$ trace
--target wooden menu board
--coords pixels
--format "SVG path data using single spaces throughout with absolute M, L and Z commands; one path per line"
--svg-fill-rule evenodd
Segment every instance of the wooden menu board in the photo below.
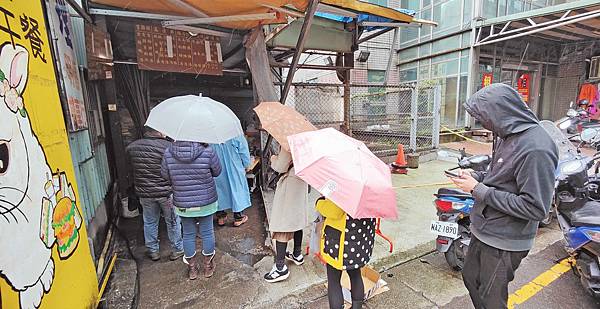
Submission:
M 141 24 L 136 24 L 136 40 L 137 60 L 139 69 L 161 71 L 211 75 L 222 75 L 222 59 L 220 41 L 219 37 L 210 35 L 198 34 L 194 36 L 187 32 L 163 28 L 157 25 Z

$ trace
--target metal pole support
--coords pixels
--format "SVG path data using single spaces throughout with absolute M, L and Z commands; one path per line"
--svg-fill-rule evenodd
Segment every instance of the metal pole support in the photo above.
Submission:
M 281 95 L 280 102 L 284 104 L 290 90 L 291 84 L 292 84 L 295 72 L 297 70 L 299 59 L 304 49 L 305 40 L 308 36 L 314 16 L 318 6 L 319 0 L 311 0 L 307 8 L 303 23 L 296 46 L 294 53 L 292 61 L 286 80 L 284 88 Z
M 415 153 L 417 149 L 417 132 L 418 110 L 418 89 L 415 83 L 411 94 L 410 117 L 410 136 L 409 134 L 410 142 L 410 150 Z
M 442 86 L 438 85 L 434 87 L 434 99 L 433 112 L 432 141 L 432 145 L 433 149 L 439 148 L 440 137 L 441 115 L 441 87 Z

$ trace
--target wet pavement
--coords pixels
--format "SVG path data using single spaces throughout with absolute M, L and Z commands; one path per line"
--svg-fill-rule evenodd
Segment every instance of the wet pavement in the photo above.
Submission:
M 161 223 L 161 249 L 162 259 L 158 262 L 153 262 L 146 258 L 143 238 L 141 217 L 130 219 L 121 219 L 120 228 L 132 247 L 133 255 L 138 261 L 139 275 L 139 308 L 327 308 L 324 267 L 316 258 L 308 257 L 304 266 L 288 265 L 291 273 L 289 280 L 274 284 L 265 283 L 262 276 L 272 268 L 273 260 L 271 251 L 266 245 L 265 212 L 260 195 L 253 195 L 253 205 L 246 213 L 250 219 L 244 226 L 237 228 L 231 226 L 231 215 L 227 226 L 215 228 L 217 244 L 216 275 L 210 279 L 186 280 L 186 267 L 181 260 L 171 262 L 167 259 L 170 251 L 165 225 Z M 389 244 L 378 236 L 371 266 L 381 271 L 391 290 L 370 300 L 364 308 L 469 308 L 469 299 L 459 274 L 446 265 L 443 255 L 433 253 L 435 236 L 429 232 L 429 221 L 436 218 L 435 209 L 432 204 L 432 196 L 438 187 L 447 185 L 447 180 L 442 171 L 456 164 L 452 162 L 434 161 L 422 164 L 418 170 L 409 170 L 409 175 L 394 175 L 393 183 L 397 190 L 399 219 L 394 221 L 386 220 L 382 222 L 382 232 L 391 238 L 394 245 L 393 253 L 389 253 Z M 595 308 L 600 306 L 584 294 L 577 279 L 570 271 L 518 308 Z M 562 237 L 557 227 L 540 230 L 536 247 L 519 270 L 510 291 L 513 291 L 552 266 L 555 260 L 565 255 L 559 241 Z M 105 308 L 131 308 L 132 296 L 136 294 L 135 287 L 136 264 L 128 252 L 125 242 L 120 240 L 119 257 L 106 295 Z M 549 306 L 544 304 L 546 298 L 556 301 Z M 306 246 L 310 234 L 307 228 L 304 241 Z M 583 305 L 573 307 L 575 303 Z
M 181 260 L 169 261 L 168 257 L 171 251 L 164 222 L 161 218 L 159 230 L 161 261 L 154 262 L 147 258 L 143 235 L 143 224 L 141 215 L 131 219 L 120 219 L 117 250 L 119 255 L 106 294 L 106 301 L 101 305 L 105 308 L 131 308 L 133 297 L 136 293 L 135 289 L 136 259 L 139 272 L 139 308 L 187 308 L 207 305 L 210 308 L 237 308 L 250 306 L 260 294 L 259 287 L 253 282 L 261 282 L 262 278 L 252 266 L 271 253 L 270 249 L 265 244 L 266 233 L 264 208 L 261 199 L 255 195 L 253 199 L 254 205 L 244 212 L 249 218 L 248 222 L 240 227 L 232 227 L 233 215 L 229 214 L 226 226 L 218 227 L 215 221 L 215 232 L 217 252 L 216 261 L 217 269 L 214 277 L 210 279 L 200 278 L 194 281 L 187 280 L 187 267 Z M 197 246 L 201 248 L 201 240 L 197 237 Z M 129 252 L 127 245 L 131 246 L 132 255 Z
M 385 308 L 425 308 L 466 309 L 473 308 L 467 291 L 463 284 L 461 274 L 453 270 L 448 266 L 443 255 L 438 253 L 432 253 L 388 270 L 382 273 L 382 277 L 388 284 L 390 291 L 376 296 L 366 302 L 364 309 Z M 600 308 L 600 301 L 593 298 L 582 288 L 578 278 L 573 271 L 568 271 L 520 305 L 513 308 L 534 309 L 559 309 L 568 308 L 589 309 Z M 513 293 L 518 290 L 543 273 L 547 271 L 566 255 L 562 245 L 562 236 L 557 226 L 554 225 L 548 228 L 540 229 L 534 250 L 523 261 L 516 273 L 515 279 L 509 286 L 509 292 Z M 319 290 L 311 291 L 311 295 L 324 295 L 284 308 L 327 308 L 327 300 L 324 287 Z
M 253 193 L 252 201 L 255 204 L 244 212 L 249 218 L 247 222 L 241 227 L 233 227 L 233 214 L 229 212 L 225 226 L 221 227 L 217 226 L 215 221 L 215 236 L 217 248 L 243 263 L 252 266 L 262 259 L 266 256 L 271 254 L 271 249 L 264 244 L 267 237 L 266 227 L 266 218 L 260 193 Z

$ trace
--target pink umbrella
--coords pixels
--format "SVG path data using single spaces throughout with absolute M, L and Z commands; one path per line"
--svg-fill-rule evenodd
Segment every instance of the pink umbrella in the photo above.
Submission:
M 323 195 L 334 202 L 348 214 L 354 218 L 397 218 L 395 191 L 392 186 L 390 169 L 367 148 L 365 144 L 331 128 L 307 132 L 294 135 L 288 137 L 296 175 L 316 189 Z

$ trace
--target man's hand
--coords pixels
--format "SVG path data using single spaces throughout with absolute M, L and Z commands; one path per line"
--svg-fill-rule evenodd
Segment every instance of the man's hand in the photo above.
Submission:
M 472 192 L 475 187 L 479 182 L 471 176 L 469 172 L 461 170 L 460 170 L 458 174 L 461 177 L 457 178 L 450 178 L 453 183 L 459 188 L 464 191 L 469 193 Z

